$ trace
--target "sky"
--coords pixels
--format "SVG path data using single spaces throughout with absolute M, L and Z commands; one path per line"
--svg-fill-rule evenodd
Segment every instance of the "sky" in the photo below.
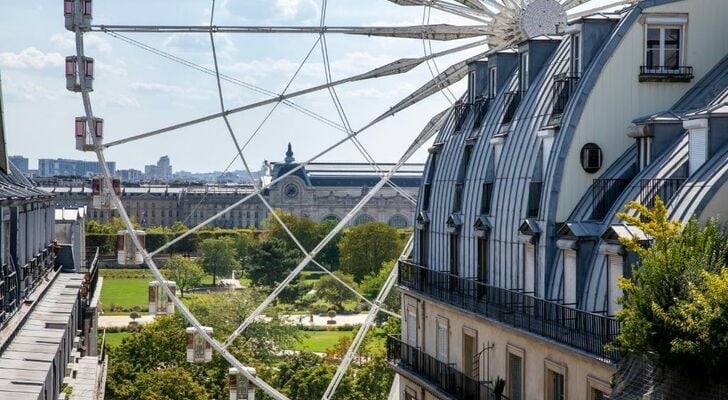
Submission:
M 8 154 L 29 156 L 32 169 L 38 158 L 60 158 L 95 159 L 95 154 L 76 151 L 73 136 L 73 119 L 84 114 L 80 95 L 66 91 L 63 70 L 64 57 L 75 53 L 74 35 L 64 29 L 61 0 L 3 0 L 0 36 L 0 61 Z M 119 139 L 220 111 L 215 78 L 141 49 L 100 31 L 86 34 L 86 55 L 95 58 L 97 69 L 92 100 L 95 115 L 105 119 L 105 141 Z M 325 83 L 323 57 L 315 34 L 216 34 L 215 41 L 221 73 L 280 94 L 310 51 L 309 57 L 287 90 L 291 91 Z M 239 142 L 250 142 L 244 152 L 252 169 L 259 169 L 264 160 L 282 161 L 287 143 L 291 141 L 297 161 L 306 160 L 343 137 L 344 133 L 285 105 L 278 106 L 254 136 L 256 129 L 272 109 L 272 105 L 233 115 L 230 119 Z M 237 154 L 222 120 L 217 120 L 108 149 L 106 158 L 117 162 L 117 168 L 137 168 L 156 162 L 161 155 L 169 155 L 175 170 L 199 172 L 225 169 Z M 93 24 L 206 25 L 210 20 L 211 0 L 95 0 Z M 422 40 L 366 37 L 330 34 L 326 36 L 333 80 L 348 77 L 405 57 L 421 57 L 424 53 Z M 339 86 L 337 92 L 351 126 L 356 131 L 432 77 L 425 63 L 407 74 Z M 215 9 L 215 25 L 318 26 L 322 7 L 319 0 L 218 0 Z M 444 95 L 439 93 L 361 134 L 360 141 L 377 162 L 395 162 L 431 118 L 450 104 Z M 423 11 L 421 7 L 402 7 L 384 0 L 328 0 L 327 26 L 365 26 L 414 25 L 422 23 Z M 130 33 L 125 36 L 211 69 L 213 65 L 209 34 Z M 342 122 L 327 91 L 296 98 L 295 103 L 336 123 Z M 227 109 L 267 98 L 263 95 L 224 81 L 223 90 Z M 365 161 L 352 144 L 346 143 L 319 161 Z M 471 24 L 466 20 L 433 12 L 430 23 Z M 437 67 L 444 68 L 474 53 L 473 49 L 465 54 L 439 58 Z M 431 43 L 434 51 L 465 44 L 467 40 Z M 423 162 L 427 152 L 423 149 L 411 161 Z M 456 96 L 464 90 L 464 82 L 452 87 Z M 243 169 L 238 160 L 229 169 Z
M 81 95 L 65 91 L 64 56 L 75 54 L 75 35 L 65 30 L 61 0 L 1 0 L 0 61 L 8 154 L 29 156 L 32 169 L 38 158 L 96 159 L 94 154 L 76 151 L 73 134 L 74 118 L 83 114 Z M 95 116 L 104 118 L 106 142 L 161 128 L 221 111 L 214 77 L 148 52 L 101 31 L 85 34 L 85 55 L 95 58 L 96 72 L 92 102 Z M 215 34 L 220 72 L 236 79 L 275 92 L 298 90 L 325 83 L 324 65 L 317 34 Z M 270 106 L 231 115 L 230 120 L 239 143 L 248 143 L 244 151 L 252 170 L 259 169 L 264 160 L 282 161 L 287 143 L 291 142 L 297 161 L 307 160 L 342 138 L 345 133 L 287 106 Z M 221 118 L 216 120 L 107 149 L 106 158 L 117 162 L 118 169 L 142 169 L 167 154 L 175 170 L 200 172 L 244 169 L 239 160 L 232 162 L 237 152 Z M 423 64 L 405 74 L 347 84 L 336 89 L 351 129 L 357 130 L 432 78 L 431 68 L 439 71 L 487 48 L 478 48 L 437 59 L 437 66 Z M 426 52 L 422 40 L 326 34 L 332 79 L 344 79 L 405 57 L 420 57 Z M 208 25 L 210 18 L 212 0 L 94 0 L 94 24 L 185 25 Z M 319 26 L 322 0 L 216 0 L 215 25 L 296 26 Z M 438 93 L 362 133 L 358 139 L 377 162 L 396 162 L 432 116 L 451 105 L 444 93 Z M 326 26 L 395 26 L 423 24 L 423 7 L 399 6 L 387 0 L 327 0 Z M 214 67 L 209 34 L 128 33 L 126 37 L 209 69 Z M 341 124 L 341 119 L 327 90 L 294 99 L 294 103 L 328 120 Z M 223 81 L 222 86 L 227 109 L 269 98 L 247 88 Z M 348 142 L 316 161 L 364 161 L 364 157 Z M 432 10 L 429 22 L 471 26 L 475 22 Z M 430 43 L 434 52 L 469 43 L 471 39 Z M 464 81 L 450 87 L 454 96 L 460 96 L 466 88 Z M 422 162 L 426 159 L 426 144 L 410 161 Z M 588 4 L 601 4 L 610 0 L 594 0 Z

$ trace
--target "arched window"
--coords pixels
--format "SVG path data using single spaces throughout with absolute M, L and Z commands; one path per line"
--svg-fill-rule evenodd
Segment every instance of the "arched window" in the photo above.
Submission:
M 399 214 L 396 214 L 389 219 L 388 224 L 393 227 L 398 228 L 405 228 L 409 226 L 408 220 L 403 216 Z
M 361 214 L 356 217 L 354 221 L 354 225 L 360 225 L 376 221 L 373 217 L 367 214 Z

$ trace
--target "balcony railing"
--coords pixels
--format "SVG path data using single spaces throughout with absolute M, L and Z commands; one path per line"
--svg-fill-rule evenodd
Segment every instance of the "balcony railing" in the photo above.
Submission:
M 474 124 L 474 128 L 478 128 L 482 126 L 482 123 L 488 111 L 490 104 L 490 98 L 481 96 L 481 97 L 476 98 L 474 106 L 474 111 L 475 117 Z
M 521 91 L 513 91 L 505 93 L 504 106 L 504 113 L 503 117 L 502 124 L 507 124 L 511 122 L 521 101 Z
M 482 382 L 455 369 L 453 365 L 447 364 L 424 352 L 419 349 L 409 345 L 395 337 L 389 336 L 387 340 L 387 352 L 388 360 L 391 364 L 416 375 L 429 382 L 455 399 L 472 400 L 509 400 L 505 395 L 493 393 L 495 392 L 486 382 Z
M 611 208 L 622 193 L 627 187 L 631 179 L 594 179 L 592 187 L 592 202 L 593 206 L 592 215 L 592 219 L 597 220 L 603 220 Z
M 694 77 L 693 66 L 641 66 L 639 78 L 640 82 L 670 81 L 679 82 L 690 82 Z
M 468 103 L 460 103 L 455 106 L 455 117 L 456 125 L 455 123 L 454 133 L 460 132 L 465 122 L 472 107 L 472 104 Z
M 620 331 L 620 323 L 616 319 L 576 309 L 563 304 L 535 297 L 516 290 L 503 289 L 470 279 L 428 269 L 406 261 L 401 261 L 399 269 L 399 284 L 432 298 L 454 306 L 538 335 L 593 355 L 605 360 L 616 361 L 619 357 L 618 351 L 604 347 L 614 342 Z
M 580 77 L 578 74 L 574 75 L 563 73 L 554 76 L 553 95 L 553 105 L 551 118 L 551 122 L 555 122 L 560 119 L 579 81 Z
M 640 179 L 640 203 L 649 208 L 654 207 L 655 199 L 658 194 L 664 203 L 669 202 L 686 180 L 685 178 L 671 178 L 667 179 Z

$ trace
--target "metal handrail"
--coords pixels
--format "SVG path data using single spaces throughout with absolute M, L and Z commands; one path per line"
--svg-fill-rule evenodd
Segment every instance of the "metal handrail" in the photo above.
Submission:
M 640 75 L 651 76 L 671 76 L 690 77 L 690 78 L 694 77 L 693 67 L 691 66 L 640 66 Z
M 592 203 L 593 207 L 592 212 L 592 219 L 596 220 L 600 220 L 604 219 L 611 208 L 625 189 L 626 189 L 632 179 L 615 178 L 600 178 L 598 179 L 594 179 L 592 187 Z
M 449 395 L 454 399 L 471 400 L 509 400 L 505 395 L 495 393 L 493 388 L 485 381 L 481 381 L 476 377 L 470 376 L 456 369 L 454 364 L 441 361 L 419 349 L 404 342 L 398 338 L 390 335 L 387 339 L 387 359 L 391 364 L 420 376 Z
M 538 335 L 585 352 L 608 361 L 618 361 L 619 351 L 605 346 L 614 343 L 621 330 L 621 323 L 614 318 L 589 312 L 513 290 L 497 287 L 471 279 L 429 269 L 408 261 L 399 261 L 399 284 L 432 298 L 454 306 Z

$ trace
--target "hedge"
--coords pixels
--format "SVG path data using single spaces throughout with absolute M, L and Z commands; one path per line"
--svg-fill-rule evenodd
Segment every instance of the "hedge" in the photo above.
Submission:
M 246 229 L 216 229 L 214 230 L 204 230 L 195 232 L 185 238 L 176 244 L 172 246 L 171 251 L 175 253 L 194 253 L 198 251 L 200 242 L 206 239 L 235 238 L 245 235 L 250 235 L 256 239 L 261 233 L 261 231 Z M 99 247 L 102 254 L 110 254 L 116 251 L 117 234 L 95 233 L 87 233 L 86 238 L 87 246 L 93 248 Z M 145 238 L 145 246 L 147 250 L 151 252 L 156 250 L 177 236 L 167 232 L 151 231 L 146 233 Z

